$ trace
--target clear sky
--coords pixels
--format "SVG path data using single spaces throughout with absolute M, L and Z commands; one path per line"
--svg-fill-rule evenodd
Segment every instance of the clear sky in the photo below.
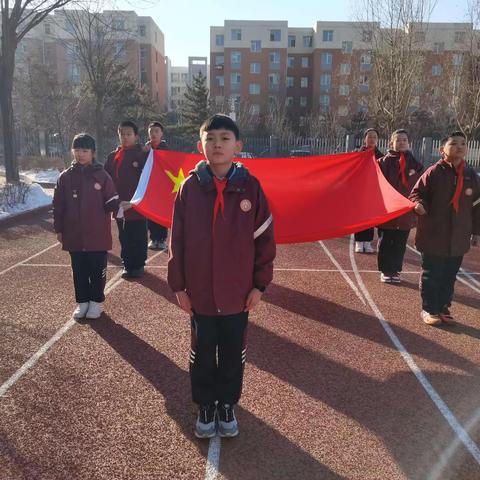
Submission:
M 224 20 L 288 20 L 290 27 L 312 27 L 317 20 L 330 21 L 347 21 L 355 19 L 355 12 L 362 0 L 220 0 L 117 0 L 115 3 L 117 8 L 136 11 L 139 15 L 151 16 L 163 32 L 165 37 L 165 53 L 171 58 L 173 66 L 187 66 L 189 56 L 209 56 L 209 26 L 223 26 Z M 436 22 L 465 22 L 467 0 L 438 0 L 436 7 L 430 20 Z

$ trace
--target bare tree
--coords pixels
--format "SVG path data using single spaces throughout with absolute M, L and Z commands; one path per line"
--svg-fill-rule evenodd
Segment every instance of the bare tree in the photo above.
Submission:
M 2 121 L 6 174 L 7 182 L 19 183 L 19 174 L 15 143 L 14 118 L 12 96 L 15 65 L 15 53 L 19 43 L 29 31 L 42 22 L 51 12 L 68 4 L 72 0 L 0 0 L 1 32 L 0 57 L 0 109 Z
M 381 129 L 391 131 L 399 126 L 407 124 L 410 108 L 417 95 L 416 89 L 421 82 L 424 59 L 423 47 L 428 26 L 427 22 L 436 3 L 434 0 L 362 0 L 359 4 L 358 16 L 362 30 L 361 34 L 363 42 L 369 46 L 370 50 L 372 69 L 369 75 L 369 89 L 368 102 L 369 112 Z

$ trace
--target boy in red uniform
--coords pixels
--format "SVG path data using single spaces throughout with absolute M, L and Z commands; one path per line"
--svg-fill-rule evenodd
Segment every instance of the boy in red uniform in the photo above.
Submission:
M 217 114 L 206 120 L 200 129 L 200 140 L 197 145 L 206 160 L 200 161 L 182 185 L 175 200 L 168 267 L 168 283 L 175 293 L 180 307 L 191 316 L 192 344 L 190 354 L 190 369 L 193 401 L 200 406 L 194 434 L 200 438 L 210 438 L 216 434 L 217 415 L 219 436 L 230 437 L 238 435 L 238 426 L 233 408 L 240 398 L 246 351 L 245 336 L 249 311 L 256 307 L 273 276 L 273 262 L 276 250 L 271 215 L 266 198 L 258 181 L 242 164 L 233 162 L 235 156 L 242 148 L 237 125 L 228 116 Z
M 124 121 L 119 124 L 118 133 L 121 145 L 117 150 L 109 154 L 105 165 L 105 169 L 113 179 L 121 201 L 130 201 L 137 187 L 142 170 L 145 164 L 147 155 L 139 144 L 138 128 L 132 121 Z M 117 223 L 121 248 L 121 257 L 123 261 L 124 269 L 122 273 L 122 278 L 137 278 L 143 275 L 147 254 L 147 223 L 145 218 L 133 209 L 126 211 L 121 210 L 117 215 Z
M 415 224 L 415 215 L 412 211 L 383 224 L 378 227 L 379 240 L 378 245 L 378 268 L 381 273 L 381 282 L 388 283 L 400 283 L 400 274 L 402 270 L 405 251 L 410 230 Z M 396 130 L 391 137 L 390 144 L 391 148 L 386 155 L 379 160 L 380 169 L 389 183 L 400 193 L 407 198 L 423 170 L 422 164 L 417 161 L 409 149 L 408 133 L 404 130 Z
M 455 280 L 464 256 L 472 245 L 478 245 L 480 233 L 480 180 L 473 168 L 465 164 L 464 158 L 467 152 L 466 138 L 462 132 L 457 131 L 450 134 L 442 140 L 440 150 L 443 158 L 428 169 L 420 178 L 413 189 L 409 199 L 416 203 L 415 211 L 418 215 L 418 223 L 415 242 L 417 248 L 422 254 L 422 274 L 420 286 L 423 309 L 420 316 L 426 324 L 431 325 L 454 322 L 449 310 L 453 296 Z
M 89 319 L 99 318 L 102 311 L 102 304 L 105 298 L 104 291 L 106 277 L 107 251 L 112 248 L 111 225 L 111 212 L 118 208 L 119 198 L 112 180 L 101 164 L 95 161 L 95 140 L 90 135 L 83 133 L 75 136 L 72 145 L 73 164 L 59 176 L 53 198 L 54 229 L 63 249 L 70 252 L 77 308 L 74 313 L 74 318 L 79 319 L 85 317 Z

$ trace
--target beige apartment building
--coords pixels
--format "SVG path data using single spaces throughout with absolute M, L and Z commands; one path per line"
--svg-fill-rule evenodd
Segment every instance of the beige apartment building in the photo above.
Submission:
M 151 17 L 139 16 L 133 11 L 105 11 L 101 13 L 106 18 L 106 24 L 114 26 L 111 36 L 117 60 L 126 63 L 129 74 L 141 84 L 147 86 L 153 100 L 162 108 L 167 102 L 167 83 L 165 58 L 164 35 Z M 17 50 L 17 68 L 19 72 L 27 66 L 28 62 L 39 62 L 48 66 L 55 71 L 60 82 L 69 82 L 75 85 L 80 84 L 85 73 L 75 53 L 74 39 L 72 35 L 73 28 L 69 23 L 69 19 L 61 9 L 56 11 L 28 33 L 21 42 Z
M 367 112 L 372 68 L 372 29 L 375 25 L 370 26 L 359 22 L 317 22 L 313 28 L 290 28 L 287 21 L 238 21 L 226 20 L 223 26 L 211 26 L 210 31 L 210 93 L 220 103 L 225 99 L 229 99 L 233 108 L 238 108 L 239 102 L 246 102 L 254 114 L 263 112 L 269 102 L 284 102 L 291 113 L 300 119 L 312 111 L 331 112 L 341 119 L 349 117 L 358 112 Z M 467 46 L 467 39 L 472 31 L 472 25 L 465 23 L 456 24 L 430 23 L 419 26 L 412 25 L 412 31 L 426 55 L 423 75 L 424 83 L 418 86 L 418 95 L 412 100 L 412 109 L 422 108 L 437 101 L 448 74 L 462 63 L 462 52 Z

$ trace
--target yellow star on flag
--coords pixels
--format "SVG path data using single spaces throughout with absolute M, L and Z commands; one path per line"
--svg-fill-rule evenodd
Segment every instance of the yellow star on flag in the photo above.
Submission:
M 165 170 L 165 171 L 167 175 L 174 184 L 173 188 L 172 193 L 177 193 L 180 188 L 181 183 L 185 180 L 185 178 L 182 167 L 180 168 L 177 176 L 173 175 L 170 171 Z

